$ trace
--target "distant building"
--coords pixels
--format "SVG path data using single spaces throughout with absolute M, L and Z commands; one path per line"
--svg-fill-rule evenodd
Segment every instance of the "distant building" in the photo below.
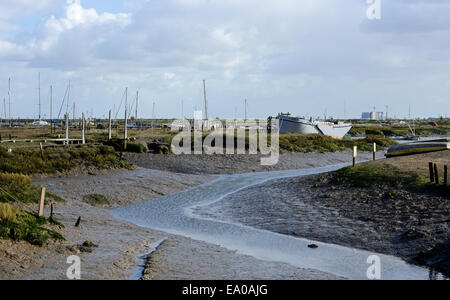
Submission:
M 364 120 L 386 120 L 386 116 L 384 112 L 363 112 L 362 115 L 361 119 Z
M 362 115 L 362 120 L 371 120 L 372 118 L 372 113 L 370 112 L 363 112 Z

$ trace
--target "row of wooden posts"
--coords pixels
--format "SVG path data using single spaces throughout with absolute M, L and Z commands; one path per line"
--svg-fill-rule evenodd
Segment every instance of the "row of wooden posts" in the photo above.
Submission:
M 430 182 L 438 185 L 440 184 L 439 173 L 438 167 L 436 163 L 430 162 L 429 164 Z M 446 186 L 448 185 L 448 166 L 446 165 L 444 165 L 443 181 L 443 185 Z
M 44 208 L 45 198 L 46 188 L 42 187 L 41 193 L 41 197 L 39 207 L 38 215 L 41 217 L 44 215 Z M 83 112 L 82 117 L 82 144 L 86 144 L 85 135 L 85 116 Z M 111 115 L 112 113 L 110 109 L 109 114 L 108 137 L 111 141 L 112 137 L 112 120 Z M 124 137 L 125 141 L 128 137 L 127 132 L 127 110 L 125 110 L 125 118 Z M 68 115 L 66 115 L 66 139 L 69 140 L 69 132 L 68 119 Z M 43 148 L 42 143 L 40 143 L 41 152 L 43 155 Z M 51 216 L 53 216 L 53 205 L 51 205 Z M 79 225 L 80 219 L 80 217 L 77 221 L 78 226 Z
M 127 109 L 125 109 L 124 128 L 124 140 L 128 140 L 128 114 Z M 108 126 L 108 139 L 111 140 L 112 138 L 112 112 L 110 109 L 109 113 Z M 83 144 L 85 144 L 85 117 L 83 112 L 82 117 L 82 136 Z M 66 126 L 66 137 L 68 140 L 68 126 Z M 68 125 L 68 120 L 66 117 L 66 122 Z
M 354 146 L 353 151 L 353 167 L 357 166 L 356 165 L 357 160 L 358 148 L 357 146 Z M 373 159 L 375 162 L 376 158 L 377 148 L 377 144 L 375 143 L 373 143 Z

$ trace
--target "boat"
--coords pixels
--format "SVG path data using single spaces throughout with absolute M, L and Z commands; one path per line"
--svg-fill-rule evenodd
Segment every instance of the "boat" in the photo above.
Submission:
M 34 126 L 47 126 L 51 125 L 47 122 L 42 120 L 39 120 L 34 122 L 31 124 Z
M 334 122 L 329 122 L 317 120 L 307 119 L 300 117 L 292 117 L 290 113 L 285 114 L 281 112 L 276 118 L 279 122 L 279 128 L 280 133 L 290 133 L 313 134 L 319 134 L 341 139 L 349 132 L 352 127 L 352 124 L 338 121 Z
M 436 140 L 416 142 L 407 143 L 393 146 L 389 148 L 387 152 L 386 157 L 392 157 L 408 155 L 425 153 L 439 151 L 450 150 L 450 144 L 449 140 L 445 139 L 439 139 L 441 140 Z

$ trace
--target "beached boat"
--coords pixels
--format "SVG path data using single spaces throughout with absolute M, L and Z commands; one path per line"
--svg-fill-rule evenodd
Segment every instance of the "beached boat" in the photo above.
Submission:
M 446 139 L 442 139 L 440 140 L 426 141 L 407 143 L 393 146 L 389 148 L 387 152 L 386 157 L 391 157 L 407 155 L 424 153 L 437 151 L 450 150 L 450 142 Z
M 286 114 L 281 113 L 276 117 L 279 121 L 280 133 L 290 133 L 313 134 L 319 134 L 329 136 L 336 138 L 342 138 L 349 132 L 352 127 L 352 125 L 348 123 L 338 122 L 340 121 L 333 122 L 329 122 L 302 118 L 298 117 L 291 117 L 290 113 Z

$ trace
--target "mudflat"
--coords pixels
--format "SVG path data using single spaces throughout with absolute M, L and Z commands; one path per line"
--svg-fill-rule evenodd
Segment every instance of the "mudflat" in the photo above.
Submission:
M 448 195 L 426 191 L 416 191 L 400 186 L 393 187 L 375 184 L 369 187 L 357 187 L 344 183 L 337 184 L 332 181 L 333 174 L 318 175 L 277 180 L 248 188 L 231 195 L 220 201 L 209 206 L 204 210 L 218 218 L 284 234 L 383 253 L 400 257 L 412 263 L 427 266 L 450 277 L 450 203 Z M 450 151 L 445 151 L 369 162 L 365 165 L 379 167 L 387 164 L 395 166 L 404 171 L 418 171 L 424 174 L 428 173 L 428 161 L 437 162 L 440 166 L 450 163 Z

